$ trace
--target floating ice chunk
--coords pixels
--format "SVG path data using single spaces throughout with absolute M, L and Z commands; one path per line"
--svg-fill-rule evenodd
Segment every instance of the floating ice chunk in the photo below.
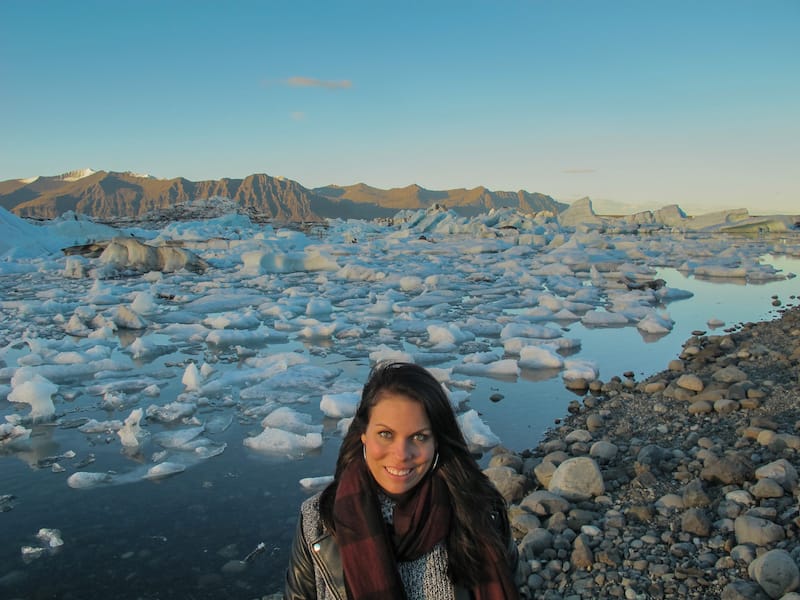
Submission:
M 156 336 L 139 336 L 124 349 L 135 359 L 153 359 L 162 355 L 171 353 L 177 350 L 177 346 L 157 341 Z
M 140 315 L 149 315 L 157 312 L 158 306 L 152 294 L 148 291 L 140 291 L 134 293 L 133 299 L 131 303 L 131 309 Z
M 331 474 L 327 476 L 309 477 L 300 479 L 299 483 L 304 489 L 311 490 L 318 490 L 325 487 L 335 479 Z
M 474 334 L 468 331 L 464 331 L 454 324 L 444 324 L 440 325 L 432 324 L 427 327 L 427 332 L 429 336 L 429 340 L 434 349 L 443 350 L 453 349 L 459 344 L 468 341 L 474 340 Z
M 305 434 L 314 432 L 321 433 L 323 429 L 323 425 L 314 425 L 310 423 L 312 418 L 310 414 L 301 413 L 289 407 L 280 407 L 268 415 L 262 420 L 261 425 L 265 428 L 269 427 L 282 429 L 299 434 Z
M 542 345 L 540 346 L 525 346 L 520 349 L 519 367 L 527 369 L 537 369 L 562 368 L 564 365 L 564 359 L 551 347 Z
M 732 278 L 743 279 L 748 276 L 748 271 L 746 267 L 742 266 L 732 267 L 719 264 L 708 264 L 704 265 L 699 265 L 694 268 L 694 274 L 696 277 L 715 278 Z
M 123 329 L 138 330 L 146 329 L 148 325 L 147 321 L 127 306 L 118 306 L 113 314 L 113 322 L 117 328 Z
M 84 257 L 78 256 L 68 256 L 65 261 L 63 274 L 65 278 L 81 279 L 85 278 L 87 274 L 86 268 L 89 262 Z
M 115 410 L 122 409 L 125 404 L 125 394 L 122 392 L 113 391 L 109 390 L 104 393 L 101 403 L 101 407 L 107 410 Z
M 41 528 L 38 532 L 36 537 L 48 548 L 57 548 L 64 545 L 60 530 L 57 529 Z
M 354 417 L 348 417 L 338 420 L 336 427 L 337 431 L 341 437 L 345 436 L 348 430 L 354 419 Z
M 500 439 L 493 433 L 488 425 L 483 421 L 475 410 L 472 409 L 457 417 L 458 422 L 466 440 L 469 445 L 476 446 L 480 448 L 491 448 L 500 444 Z
M 497 337 L 500 335 L 502 328 L 501 324 L 491 320 L 478 318 L 473 316 L 466 319 L 462 327 L 477 336 L 488 337 Z
M 383 272 L 363 265 L 353 264 L 348 264 L 341 268 L 336 273 L 336 277 L 339 278 L 351 281 L 380 281 L 386 278 L 386 274 Z
M 19 425 L 8 423 L 2 423 L 0 426 L 0 446 L 11 446 L 19 442 L 29 439 L 31 432 L 31 430 Z
M 580 348 L 581 344 L 580 340 L 572 338 L 560 338 L 548 340 L 515 337 L 503 340 L 503 345 L 505 353 L 509 355 L 519 355 L 523 347 L 530 346 L 542 346 L 551 348 L 557 350 L 568 351 Z
M 219 414 L 213 416 L 205 421 L 204 426 L 207 433 L 214 434 L 224 432 L 229 428 L 233 420 L 233 414 Z
M 192 449 L 195 457 L 204 460 L 222 454 L 227 447 L 227 443 L 215 443 L 205 438 L 201 438 L 200 440 L 196 440 L 187 446 L 187 448 L 195 445 Z
M 87 299 L 91 304 L 98 305 L 112 305 L 119 302 L 119 297 L 109 285 L 99 279 L 95 279 L 91 289 L 89 290 Z
M 572 381 L 580 379 L 588 381 L 593 381 L 598 377 L 599 371 L 595 362 L 589 360 L 575 359 L 568 359 L 564 361 L 564 371 L 561 375 L 565 381 Z
M 571 311 L 567 309 L 561 309 L 552 315 L 552 319 L 559 321 L 576 321 L 580 319 L 578 315 Z
M 228 312 L 203 319 L 203 324 L 213 329 L 255 329 L 261 325 L 261 321 L 256 312 L 252 310 L 247 310 L 241 313 Z
M 186 466 L 182 464 L 173 462 L 165 461 L 154 466 L 147 470 L 147 471 L 142 477 L 145 479 L 156 480 L 165 478 L 185 471 Z
M 165 448 L 178 449 L 188 449 L 187 446 L 204 431 L 204 426 L 198 426 L 179 430 L 169 431 L 162 431 L 153 436 L 153 441 Z
M 210 332 L 206 337 L 206 342 L 220 346 L 232 346 L 236 345 L 249 346 L 271 342 L 276 343 L 281 343 L 288 340 L 288 336 L 262 324 L 257 330 L 215 330 Z
M 147 434 L 141 429 L 140 424 L 143 412 L 141 408 L 135 408 L 125 420 L 122 427 L 116 432 L 123 446 L 127 448 L 135 448 L 139 446 L 141 442 Z
M 465 402 L 469 398 L 470 394 L 467 390 L 451 390 L 446 387 L 445 386 L 445 390 L 449 401 L 454 410 L 457 410 L 463 402 Z
M 454 372 L 476 376 L 515 377 L 519 376 L 520 370 L 516 359 L 502 359 L 487 364 L 471 363 L 464 363 L 458 364 L 453 367 Z
M 360 400 L 360 392 L 343 392 L 339 393 L 323 394 L 320 403 L 320 408 L 325 415 L 329 417 L 336 418 L 352 417 L 355 413 L 358 404 Z
M 184 386 L 186 391 L 197 391 L 200 389 L 201 379 L 197 366 L 194 362 L 190 362 L 185 369 L 181 381 Z
M 79 364 L 88 362 L 89 359 L 86 354 L 76 351 L 65 351 L 57 353 L 52 359 L 52 362 L 56 364 Z
M 294 457 L 302 455 L 305 451 L 320 448 L 322 444 L 322 435 L 318 433 L 310 433 L 303 435 L 297 434 L 279 429 L 267 428 L 256 436 L 244 438 L 244 446 L 257 450 L 275 454 L 280 454 Z
M 104 433 L 113 431 L 117 431 L 123 427 L 123 422 L 119 420 L 98 421 L 95 419 L 91 419 L 77 428 L 83 433 L 89 434 Z
M 38 547 L 25 545 L 21 547 L 21 552 L 23 561 L 27 563 L 39 558 L 47 552 L 47 549 L 43 547 Z
M 598 310 L 593 310 L 586 313 L 581 319 L 581 321 L 584 325 L 597 327 L 614 326 L 626 325 L 629 323 L 629 319 L 624 315 L 619 313 L 615 313 Z
M 656 334 L 661 334 L 670 332 L 674 326 L 674 322 L 666 313 L 658 314 L 654 311 L 649 313 L 637 323 L 637 329 L 645 333 Z
M 241 254 L 242 264 L 241 273 L 256 275 L 267 273 L 291 273 L 305 271 L 339 271 L 339 266 L 332 257 L 312 248 L 305 252 L 283 252 L 277 249 L 264 249 L 245 252 Z
M 376 364 L 382 362 L 388 361 L 407 362 L 414 362 L 412 354 L 404 351 L 390 348 L 385 345 L 381 345 L 369 353 L 369 357 L 371 362 Z
M 193 415 L 197 408 L 194 403 L 180 402 L 175 401 L 162 406 L 154 405 L 150 405 L 146 410 L 146 416 L 151 419 L 162 422 L 170 423 L 186 417 Z
M 312 339 L 329 338 L 335 334 L 339 326 L 338 322 L 322 323 L 314 319 L 306 319 L 301 321 L 304 325 L 297 334 L 299 338 Z
M 540 325 L 528 323 L 515 323 L 507 323 L 501 330 L 500 337 L 504 340 L 509 338 L 518 337 L 545 339 L 553 339 L 561 337 L 561 332 L 555 328 L 544 325 Z
M 423 289 L 423 279 L 417 276 L 412 276 L 404 276 L 400 278 L 399 285 L 400 289 L 405 292 L 420 291 Z
M 306 307 L 305 314 L 312 317 L 330 315 L 333 310 L 331 303 L 327 298 L 312 298 L 308 303 Z
M 671 288 L 665 287 L 655 292 L 660 301 L 665 303 L 678 300 L 690 298 L 694 296 L 694 293 L 689 291 L 676 288 Z
M 11 402 L 31 405 L 31 412 L 25 417 L 35 422 L 50 420 L 55 416 L 55 408 L 52 397 L 58 390 L 58 386 L 49 380 L 35 372 L 26 368 L 20 368 L 13 376 L 11 382 L 11 391 L 6 399 Z
M 478 353 L 474 353 L 463 356 L 462 362 L 467 363 L 474 363 L 485 364 L 497 361 L 501 359 L 501 356 L 496 352 L 482 352 Z
M 108 473 L 84 472 L 80 471 L 68 476 L 67 483 L 69 487 L 77 489 L 88 489 L 103 484 L 111 483 L 113 480 L 112 476 Z

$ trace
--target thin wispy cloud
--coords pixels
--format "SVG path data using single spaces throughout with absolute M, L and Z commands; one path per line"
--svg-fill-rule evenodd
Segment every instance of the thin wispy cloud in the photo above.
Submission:
M 567 169 L 562 172 L 568 174 L 586 174 L 595 173 L 596 171 L 595 169 L 585 168 L 575 168 L 571 169 Z
M 352 87 L 352 82 L 348 80 L 341 80 L 337 81 L 323 80 L 313 78 L 297 76 L 289 77 L 285 82 L 287 86 L 294 87 L 319 87 L 331 90 L 348 89 Z

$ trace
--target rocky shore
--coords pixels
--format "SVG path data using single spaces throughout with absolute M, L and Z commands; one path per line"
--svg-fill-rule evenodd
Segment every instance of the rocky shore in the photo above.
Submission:
M 789 305 L 775 321 L 740 324 L 716 335 L 698 331 L 684 343 L 682 353 L 663 371 L 637 382 L 631 372 L 604 382 L 588 382 L 585 397 L 570 404 L 569 415 L 548 432 L 536 448 L 519 453 L 498 449 L 485 470 L 509 502 L 509 512 L 521 559 L 518 580 L 523 598 L 578 600 L 590 598 L 722 598 L 726 600 L 773 598 L 800 599 L 800 543 L 797 470 L 800 466 L 800 307 Z

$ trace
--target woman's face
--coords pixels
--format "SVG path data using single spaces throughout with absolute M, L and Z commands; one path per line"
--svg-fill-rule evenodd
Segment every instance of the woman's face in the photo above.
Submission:
M 436 451 L 436 444 L 430 423 L 422 404 L 404 395 L 390 392 L 383 392 L 372 409 L 365 433 L 360 437 L 365 449 L 366 463 L 374 479 L 388 494 L 401 494 L 410 490 L 424 477 L 433 462 Z

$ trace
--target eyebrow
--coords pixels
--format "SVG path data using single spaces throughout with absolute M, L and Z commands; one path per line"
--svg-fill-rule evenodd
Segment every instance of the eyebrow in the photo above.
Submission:
M 396 430 L 389 426 L 385 424 L 381 423 L 375 423 L 373 427 L 389 430 L 395 432 Z M 415 435 L 421 433 L 432 433 L 432 428 L 426 427 L 419 430 L 413 432 L 409 435 Z

